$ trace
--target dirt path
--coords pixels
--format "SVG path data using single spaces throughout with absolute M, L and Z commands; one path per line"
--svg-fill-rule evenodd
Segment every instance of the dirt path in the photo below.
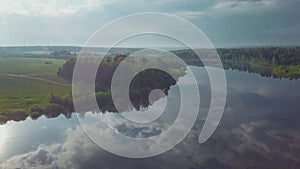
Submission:
M 12 74 L 8 73 L 0 73 L 0 75 L 3 75 L 12 77 L 23 78 L 37 80 L 46 82 L 59 85 L 68 86 L 72 86 L 71 84 L 63 83 L 50 80 L 37 77 L 33 77 L 28 75 Z

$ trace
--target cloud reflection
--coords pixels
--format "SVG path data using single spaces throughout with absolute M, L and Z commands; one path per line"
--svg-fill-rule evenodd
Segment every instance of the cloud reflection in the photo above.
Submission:
M 295 92 L 299 87 L 299 81 L 292 82 L 281 80 L 268 80 L 255 75 L 247 75 L 233 71 L 228 82 L 230 87 L 227 107 L 220 125 L 214 134 L 208 141 L 203 144 L 198 144 L 199 130 L 203 121 L 203 117 L 198 117 L 196 125 L 190 132 L 184 140 L 173 149 L 161 155 L 150 158 L 142 159 L 132 159 L 119 157 L 109 153 L 101 149 L 92 142 L 85 134 L 80 127 L 71 128 L 64 131 L 66 139 L 62 142 L 45 145 L 41 145 L 33 151 L 13 156 L 8 159 L 1 164 L 0 168 L 47 168 L 66 169 L 72 168 L 76 169 L 85 168 L 121 168 L 125 169 L 140 168 L 150 169 L 157 168 L 171 169 L 178 168 L 198 168 L 221 169 L 260 168 L 270 168 L 274 169 L 291 168 L 300 168 L 300 160 L 299 156 L 300 150 L 300 134 L 299 98 L 299 92 Z M 160 131 L 165 127 L 163 123 L 158 126 L 154 124 L 143 128 L 136 127 L 124 120 L 115 124 L 119 132 L 138 137 L 145 137 Z M 127 145 L 115 144 L 113 140 L 107 140 L 108 143 L 117 148 L 122 149 L 126 148 Z M 105 129 L 100 129 L 90 124 L 90 127 L 95 129 L 99 134 L 107 134 Z M 268 89 L 273 92 L 259 92 L 257 89 L 263 90 Z M 233 74 L 238 77 L 233 78 Z M 278 89 L 288 89 L 283 91 Z

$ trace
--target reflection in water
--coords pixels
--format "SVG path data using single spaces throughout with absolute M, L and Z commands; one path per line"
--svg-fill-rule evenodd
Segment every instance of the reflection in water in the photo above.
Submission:
M 0 158 L 2 158 L 2 153 L 1 152 L 5 151 L 4 150 L 4 145 L 6 138 L 7 140 L 8 134 L 6 134 L 10 131 L 7 130 L 0 130 L 0 154 Z
M 226 71 L 228 86 L 227 106 L 220 125 L 212 137 L 203 144 L 198 144 L 198 138 L 209 104 L 210 97 L 209 84 L 206 73 L 203 68 L 195 68 L 199 76 L 198 82 L 201 96 L 201 110 L 196 123 L 194 127 L 185 139 L 173 149 L 161 155 L 144 159 L 134 159 L 122 158 L 111 154 L 96 146 L 83 132 L 75 117 L 68 120 L 61 116 L 55 119 L 47 119 L 43 117 L 35 121 L 28 119 L 22 122 L 10 122 L 0 127 L 1 135 L 6 131 L 7 137 L 0 141 L 5 148 L 1 153 L 1 168 L 129 168 L 207 168 L 211 169 L 270 168 L 274 169 L 285 168 L 300 168 L 299 156 L 300 150 L 300 130 L 299 97 L 300 81 L 294 81 L 264 78 L 256 74 L 250 74 L 230 70 Z M 155 123 L 150 124 L 146 127 L 137 128 L 125 122 L 117 124 L 118 131 L 131 136 L 144 136 L 155 135 L 171 125 L 178 108 L 178 98 L 179 92 L 177 86 L 172 86 L 169 91 L 166 115 L 165 114 Z M 111 139 L 111 144 L 121 149 L 127 145 L 115 145 Z M 97 128 L 98 133 L 106 134 L 104 130 Z M 88 112 L 87 117 L 94 115 Z M 114 116 L 118 114 L 109 114 Z
M 225 62 L 223 62 L 224 68 L 227 69 L 231 69 L 241 71 L 252 73 L 255 73 L 260 75 L 264 77 L 267 77 L 278 78 L 272 74 L 272 69 L 271 67 L 257 66 L 253 66 L 249 64 L 245 63 L 237 62 L 231 61 L 233 62 L 227 61 Z

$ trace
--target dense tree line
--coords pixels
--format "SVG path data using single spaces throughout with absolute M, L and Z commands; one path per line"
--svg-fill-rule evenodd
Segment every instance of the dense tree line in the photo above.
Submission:
M 77 57 L 79 53 L 83 50 L 83 47 L 75 46 L 13 46 L 11 47 L 0 47 L 0 57 L 12 57 L 33 58 L 46 58 L 65 59 L 69 59 Z M 108 53 L 113 54 L 119 53 L 124 54 L 129 54 L 138 50 L 140 49 L 136 48 L 113 48 L 108 50 Z M 109 49 L 108 48 L 85 47 L 84 49 L 89 51 L 92 53 L 101 53 L 105 52 Z
M 128 58 L 126 67 L 126 73 L 135 72 L 139 68 L 148 63 L 154 64 L 159 67 L 160 66 L 168 67 L 167 68 L 174 76 L 174 78 L 167 73 L 157 69 L 148 69 L 141 72 L 135 75 L 134 79 L 130 83 L 129 95 L 135 109 L 140 109 L 140 107 L 146 107 L 150 104 L 148 97 L 151 91 L 155 89 L 160 89 L 164 91 L 166 96 L 170 87 L 175 84 L 179 77 L 185 75 L 185 67 L 182 65 L 174 64 L 171 60 L 166 62 L 157 57 L 155 58 L 150 58 L 140 57 L 137 59 Z M 96 86 L 95 90 L 97 99 L 99 106 L 102 111 L 117 111 L 114 106 L 111 95 L 111 83 L 113 75 L 118 65 L 128 56 L 124 55 L 118 54 L 114 56 L 108 56 L 104 58 L 98 68 L 95 80 Z M 57 73 L 58 75 L 71 82 L 72 80 L 74 67 L 77 60 L 78 59 L 74 58 L 69 60 L 61 67 Z M 98 64 L 93 58 L 86 58 L 86 67 L 90 67 L 91 65 Z M 123 85 L 121 81 L 119 85 Z
M 49 118 L 60 116 L 58 115 L 63 114 L 68 118 L 72 117 L 71 116 L 71 113 L 74 112 L 74 109 L 71 94 L 67 94 L 63 96 L 61 96 L 55 95 L 51 93 L 49 99 L 49 103 L 45 105 L 39 105 L 35 104 L 30 107 L 30 114 L 29 114 L 31 118 L 35 119 L 41 116 L 42 115 L 44 115 Z
M 295 79 L 300 78 L 300 47 L 266 47 L 264 48 L 221 48 L 216 50 L 222 62 L 225 69 L 233 69 L 261 74 L 263 76 L 278 78 L 284 78 Z M 203 66 L 202 62 L 195 53 L 191 50 L 175 50 L 174 53 L 184 60 L 187 64 L 192 65 L 199 66 Z M 213 50 L 209 49 L 199 49 L 201 54 L 208 58 L 210 54 L 214 54 Z
M 227 49 L 219 49 L 217 50 L 222 60 L 226 61 L 230 60 L 231 61 L 238 61 L 252 63 L 256 63 L 260 65 L 296 65 L 300 64 L 300 48 L 298 47 L 271 47 L 269 48 L 249 48 Z
M 267 47 L 265 48 L 220 48 L 216 50 L 222 62 L 233 61 L 240 62 L 249 63 L 268 66 L 269 65 L 300 65 L 300 47 Z M 202 64 L 195 53 L 191 50 L 175 50 L 174 53 L 183 59 L 189 64 L 198 65 Z M 210 50 L 212 54 L 212 49 L 199 49 L 201 54 L 205 55 L 209 55 Z

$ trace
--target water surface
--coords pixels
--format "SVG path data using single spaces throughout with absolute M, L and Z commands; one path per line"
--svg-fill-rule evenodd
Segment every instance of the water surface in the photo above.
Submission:
M 197 73 L 201 99 L 200 110 L 197 121 L 190 133 L 181 143 L 171 150 L 161 155 L 144 159 L 130 159 L 117 156 L 105 151 L 93 143 L 82 130 L 77 119 L 77 115 L 73 114 L 71 119 L 67 119 L 62 115 L 56 118 L 49 119 L 42 117 L 36 120 L 27 119 L 20 122 L 10 122 L 0 127 L 0 154 L 1 168 L 129 168 L 207 168 L 211 169 L 270 168 L 300 168 L 299 156 L 300 152 L 300 103 L 300 80 L 276 79 L 268 78 L 255 74 L 230 70 L 226 71 L 228 91 L 226 108 L 219 126 L 213 136 L 206 143 L 198 144 L 198 138 L 210 103 L 210 90 L 206 72 L 203 68 L 193 68 Z M 143 128 L 133 128 L 125 122 L 117 125 L 118 131 L 129 136 L 152 136 L 164 131 L 166 126 L 170 126 L 176 117 L 180 104 L 180 93 L 177 86 L 172 86 L 167 97 L 168 101 L 165 114 L 157 120 L 162 124 L 156 127 L 154 122 Z M 122 148 L 127 145 L 113 145 Z M 94 116 L 90 112 L 85 117 Z M 113 114 L 107 116 L 118 116 Z

